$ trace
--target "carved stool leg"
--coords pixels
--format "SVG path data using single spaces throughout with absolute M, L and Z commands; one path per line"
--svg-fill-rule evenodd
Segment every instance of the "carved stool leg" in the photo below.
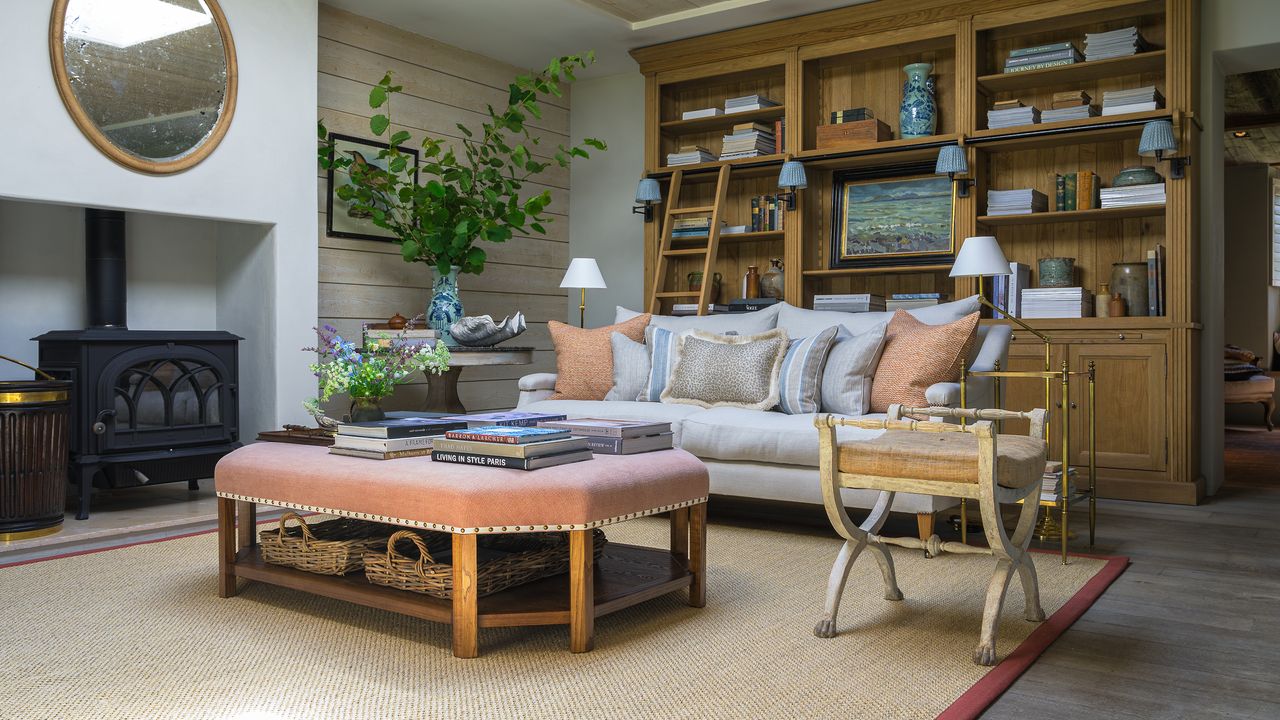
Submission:
M 935 514 L 931 512 L 916 512 L 917 520 L 918 536 L 921 541 L 927 543 L 934 534 L 935 526 Z M 926 558 L 931 558 L 932 554 L 926 549 L 924 552 Z
M 1261 401 L 1265 412 L 1264 420 L 1269 432 L 1274 429 L 1273 417 L 1275 410 L 1275 403 L 1274 398 L 1268 398 L 1268 399 Z
M 814 635 L 821 638 L 830 638 L 836 636 L 836 616 L 849 571 L 853 563 L 867 544 L 865 538 L 855 540 L 847 540 L 841 548 L 830 573 L 824 609 L 824 617 L 815 625 Z
M 1035 500 L 1038 493 L 1034 492 L 1025 498 L 1017 525 L 1011 543 L 1018 553 L 1017 568 L 1025 596 L 1024 617 L 1027 621 L 1036 622 L 1045 621 L 1046 615 L 1041 605 L 1036 570 L 1028 549 L 1038 514 L 1038 504 Z
M 880 567 L 884 583 L 884 596 L 887 601 L 899 601 L 903 600 L 903 595 L 896 581 L 896 573 L 891 554 L 885 545 L 878 543 L 871 543 L 869 547 L 872 556 Z
M 990 666 L 996 663 L 996 630 L 1014 565 L 1013 561 L 1002 557 L 998 562 L 987 591 L 984 609 L 979 642 L 974 655 L 974 662 L 979 665 Z

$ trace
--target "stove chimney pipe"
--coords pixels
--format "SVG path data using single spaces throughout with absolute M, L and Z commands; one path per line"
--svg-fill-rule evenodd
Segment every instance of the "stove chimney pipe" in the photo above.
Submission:
M 127 329 L 126 251 L 125 232 L 125 213 L 121 211 L 85 208 L 86 276 L 88 314 L 90 327 Z

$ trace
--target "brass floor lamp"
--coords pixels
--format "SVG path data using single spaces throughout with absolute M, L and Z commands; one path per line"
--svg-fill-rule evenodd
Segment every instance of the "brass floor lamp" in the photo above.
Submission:
M 602 289 L 607 287 L 595 258 L 573 258 L 560 284 L 560 288 L 575 288 L 580 289 L 580 327 L 585 327 L 586 289 Z

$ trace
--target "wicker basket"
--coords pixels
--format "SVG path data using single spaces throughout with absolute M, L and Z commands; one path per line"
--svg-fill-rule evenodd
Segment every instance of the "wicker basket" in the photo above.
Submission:
M 477 594 L 481 597 L 542 578 L 564 573 L 569 571 L 569 547 L 566 533 L 532 533 L 513 535 L 484 535 L 479 538 L 478 548 L 481 552 L 477 570 Z M 366 577 L 372 583 L 442 598 L 452 598 L 453 571 L 450 564 L 436 562 L 427 543 L 416 533 L 409 531 L 397 531 L 386 541 L 385 552 L 369 552 L 364 559 Z M 600 529 L 593 531 L 594 560 L 599 560 L 607 539 Z M 417 558 L 406 556 L 395 546 L 402 539 L 409 539 L 417 550 Z M 486 561 L 483 555 L 500 555 Z M 401 548 L 409 549 L 401 542 Z
M 286 512 L 281 516 L 279 528 L 260 531 L 261 554 L 265 562 L 292 567 L 309 572 L 328 575 L 343 575 L 363 568 L 363 554 L 386 543 L 391 526 L 360 520 L 343 518 L 321 522 L 309 527 L 305 521 L 294 512 Z M 298 521 L 298 533 L 291 533 L 284 523 L 291 518 Z

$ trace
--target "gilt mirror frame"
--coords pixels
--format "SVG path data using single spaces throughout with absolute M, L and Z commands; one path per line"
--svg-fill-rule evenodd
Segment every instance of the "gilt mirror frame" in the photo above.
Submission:
M 221 38 L 226 62 L 226 87 L 221 111 L 210 133 L 197 145 L 186 154 L 173 160 L 152 160 L 138 156 L 118 146 L 102 132 L 90 117 L 73 91 L 67 69 L 64 45 L 64 26 L 66 13 L 70 0 L 54 0 L 50 24 L 49 41 L 51 61 L 56 87 L 65 107 L 79 129 L 96 148 L 113 161 L 127 168 L 145 173 L 162 175 L 184 171 L 203 161 L 216 149 L 230 126 L 236 106 L 238 83 L 238 71 L 234 41 L 225 16 L 217 0 L 203 0 L 211 15 Z

